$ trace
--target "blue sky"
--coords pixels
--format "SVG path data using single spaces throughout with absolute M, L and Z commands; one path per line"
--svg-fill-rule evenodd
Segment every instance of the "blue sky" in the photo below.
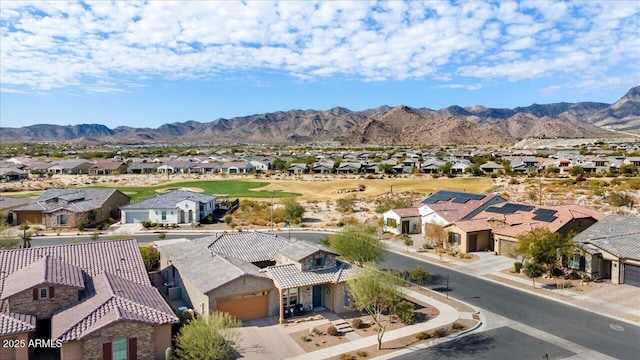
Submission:
M 453 105 L 479 105 L 510 108 L 538 103 L 590 101 L 614 102 L 640 81 L 640 1 L 575 2 L 555 1 L 486 2 L 480 1 L 410 1 L 291 1 L 279 2 L 185 1 L 113 2 L 11 1 L 0 1 L 0 127 L 16 127 L 43 123 L 65 125 L 97 122 L 113 128 L 121 125 L 154 128 L 166 123 L 194 120 L 202 122 L 281 110 L 300 109 L 324 110 L 339 106 L 358 111 L 383 105 L 405 105 L 438 109 Z

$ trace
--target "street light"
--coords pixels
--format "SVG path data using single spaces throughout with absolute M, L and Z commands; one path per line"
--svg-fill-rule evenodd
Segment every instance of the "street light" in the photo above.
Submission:
M 267 190 L 262 190 L 270 192 L 271 194 L 271 209 L 270 214 L 271 226 L 271 230 L 273 233 L 274 227 L 273 212 L 274 200 L 274 196 L 276 192 L 280 192 L 282 190 L 273 190 L 269 191 Z

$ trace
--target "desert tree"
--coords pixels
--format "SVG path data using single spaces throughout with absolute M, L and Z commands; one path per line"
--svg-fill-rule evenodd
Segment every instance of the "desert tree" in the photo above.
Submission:
M 284 204 L 284 209 L 286 218 L 291 221 L 298 223 L 302 222 L 303 216 L 305 210 L 303 206 L 296 201 L 292 199 L 288 199 Z
M 449 233 L 443 226 L 436 224 L 427 224 L 425 227 L 425 237 L 434 247 L 439 249 L 443 249 L 445 244 L 449 241 Z
M 402 280 L 390 272 L 384 272 L 373 270 L 368 270 L 364 275 L 353 280 L 347 281 L 347 288 L 350 300 L 351 307 L 370 316 L 377 329 L 377 348 L 381 350 L 382 344 L 382 340 L 387 326 L 391 320 L 391 316 L 383 316 L 384 313 L 392 314 L 396 305 L 402 300 Z
M 326 244 L 334 251 L 340 255 L 342 259 L 353 263 L 359 266 L 369 263 L 375 263 L 382 259 L 384 247 L 378 236 L 376 227 L 361 224 L 347 227 L 337 233 L 327 237 Z
M 231 315 L 225 312 L 213 312 L 208 317 L 198 316 L 184 324 L 175 339 L 176 348 L 175 352 L 178 357 L 184 359 L 218 360 L 235 359 L 233 347 L 238 335 L 233 329 L 241 326 L 241 322 Z
M 403 234 L 402 239 L 403 243 L 406 247 L 407 252 L 409 251 L 409 247 L 414 245 L 414 242 L 412 238 L 406 234 Z
M 541 264 L 538 263 L 534 261 L 528 261 L 524 266 L 524 267 L 523 271 L 526 276 L 532 279 L 533 283 L 533 287 L 535 290 L 535 278 L 540 276 L 542 275 L 544 270 Z
M 524 255 L 529 261 L 543 265 L 552 277 L 556 268 L 561 261 L 562 256 L 571 256 L 575 250 L 576 246 L 572 239 L 573 233 L 566 236 L 540 227 L 531 230 L 518 236 L 519 242 L 516 251 Z
M 22 248 L 30 248 L 31 246 L 31 241 L 34 233 L 33 232 L 28 224 L 24 223 L 19 226 L 19 228 L 20 232 L 18 236 L 22 241 Z
M 425 270 L 422 266 L 417 266 L 409 272 L 409 277 L 413 280 L 417 282 L 422 286 L 424 286 L 424 282 L 430 277 L 430 273 Z

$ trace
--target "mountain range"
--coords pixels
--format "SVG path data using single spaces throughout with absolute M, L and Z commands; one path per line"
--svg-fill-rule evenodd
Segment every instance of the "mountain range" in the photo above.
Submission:
M 424 108 L 414 108 L 402 105 L 394 107 L 384 106 L 362 111 L 353 111 L 339 107 L 323 111 L 313 110 L 291 110 L 224 119 L 203 123 L 195 121 L 178 122 L 162 125 L 157 129 L 122 126 L 111 129 L 101 124 L 87 124 L 63 126 L 42 124 L 16 128 L 0 127 L 0 141 L 5 142 L 17 142 L 89 140 L 99 142 L 126 143 L 183 142 L 279 144 L 297 144 L 327 142 L 338 142 L 348 145 L 370 144 L 385 145 L 437 145 L 462 144 L 467 145 L 486 144 L 509 145 L 523 138 L 561 138 L 610 137 L 620 132 L 640 134 L 640 85 L 629 90 L 626 94 L 613 104 L 593 102 L 538 104 L 510 109 L 479 106 L 464 107 L 452 106 L 439 110 Z

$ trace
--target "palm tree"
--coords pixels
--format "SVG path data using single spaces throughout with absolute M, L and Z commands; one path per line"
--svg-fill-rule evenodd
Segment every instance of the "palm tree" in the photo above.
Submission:
M 33 235 L 32 231 L 28 230 L 31 228 L 26 223 L 22 223 L 19 228 L 22 232 L 19 236 L 22 239 L 23 243 L 22 248 L 30 248 L 31 246 L 31 240 Z

